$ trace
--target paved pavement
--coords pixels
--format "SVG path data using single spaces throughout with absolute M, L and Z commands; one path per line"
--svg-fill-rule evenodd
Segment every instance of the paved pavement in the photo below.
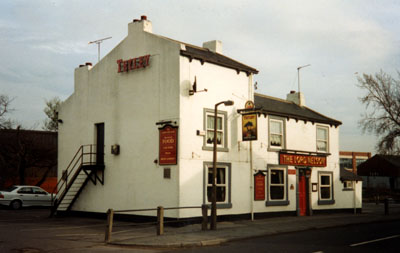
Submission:
M 400 204 L 391 204 L 390 207 L 389 215 L 384 215 L 384 204 L 364 203 L 362 213 L 360 214 L 347 213 L 325 214 L 317 214 L 312 216 L 300 217 L 278 217 L 261 219 L 257 219 L 253 221 L 247 220 L 224 222 L 218 222 L 216 230 L 201 231 L 201 224 L 195 224 L 182 227 L 175 227 L 165 226 L 163 235 L 156 236 L 156 226 L 137 226 L 126 223 L 122 226 L 114 225 L 110 244 L 128 246 L 137 246 L 161 248 L 168 247 L 174 248 L 217 245 L 231 241 L 276 234 L 302 231 L 307 230 L 350 225 L 394 220 L 400 220 Z

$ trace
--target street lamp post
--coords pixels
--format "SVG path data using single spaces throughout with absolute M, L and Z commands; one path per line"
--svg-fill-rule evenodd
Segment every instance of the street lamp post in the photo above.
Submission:
M 213 149 L 213 161 L 212 182 L 212 195 L 211 216 L 211 222 L 210 229 L 212 230 L 216 230 L 217 217 L 216 192 L 216 178 L 217 170 L 216 166 L 217 160 L 217 107 L 222 104 L 226 106 L 230 106 L 234 104 L 234 102 L 230 100 L 226 100 L 228 101 L 223 101 L 216 104 L 215 103 L 214 118 L 214 128 Z

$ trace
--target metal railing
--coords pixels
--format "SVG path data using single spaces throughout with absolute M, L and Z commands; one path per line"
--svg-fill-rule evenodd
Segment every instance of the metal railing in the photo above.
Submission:
M 55 209 L 57 206 L 65 196 L 69 189 L 72 185 L 74 181 L 78 176 L 83 165 L 96 165 L 96 144 L 86 144 L 88 145 L 83 145 L 79 147 L 79 148 L 65 170 L 64 171 L 62 176 L 52 191 L 56 194 L 52 195 L 52 205 Z
M 156 208 L 142 209 L 122 210 L 118 210 L 108 209 L 107 214 L 107 223 L 105 233 L 105 242 L 107 243 L 111 241 L 111 237 L 113 228 L 113 221 L 115 213 L 138 212 L 149 211 L 157 211 L 157 222 L 151 222 L 146 224 L 151 224 L 156 225 L 156 235 L 160 235 L 164 234 L 164 224 L 169 222 L 164 222 L 164 210 L 191 209 L 201 209 L 202 213 L 202 219 L 201 230 L 207 230 L 207 225 L 208 221 L 207 217 L 208 207 L 206 204 L 201 206 L 197 206 L 177 207 L 169 207 L 163 208 L 165 207 L 160 206 Z M 177 222 L 175 221 L 169 221 L 172 222 Z

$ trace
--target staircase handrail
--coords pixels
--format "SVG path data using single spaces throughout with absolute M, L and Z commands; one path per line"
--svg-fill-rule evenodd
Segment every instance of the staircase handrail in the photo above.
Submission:
M 52 192 L 56 194 L 54 195 L 58 195 L 59 191 L 58 189 L 61 189 L 66 180 L 63 180 L 64 174 L 62 174 L 60 179 L 57 183 Z M 77 156 L 83 148 L 83 145 L 81 145 L 78 149 L 74 156 L 67 167 L 65 171 L 66 175 L 66 178 L 68 178 L 69 174 L 70 174 L 69 169 Z M 62 181 L 62 183 L 59 188 L 59 184 L 61 183 Z
M 84 156 L 89 154 L 90 156 L 90 164 L 93 164 L 92 157 L 93 153 L 92 151 L 92 147 L 96 145 L 93 144 L 88 144 L 84 145 L 81 145 L 78 149 L 65 171 L 66 174 L 64 179 L 63 175 L 58 182 L 53 190 L 53 192 L 55 192 L 53 200 L 53 203 L 55 199 L 61 199 L 61 196 L 63 196 L 69 188 L 68 186 L 68 182 L 72 182 L 75 178 L 74 175 L 71 179 L 70 176 L 73 171 L 77 172 L 80 169 L 76 169 L 78 162 L 79 164 L 78 168 L 87 163 L 83 160 Z M 90 147 L 90 152 L 88 153 L 84 152 L 85 147 L 89 147 L 88 146 Z M 64 189 L 63 191 L 61 190 Z

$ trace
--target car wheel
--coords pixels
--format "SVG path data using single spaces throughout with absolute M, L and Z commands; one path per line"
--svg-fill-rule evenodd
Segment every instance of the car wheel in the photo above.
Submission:
M 15 210 L 17 210 L 21 208 L 22 206 L 22 202 L 18 200 L 15 200 L 10 203 L 10 207 Z

